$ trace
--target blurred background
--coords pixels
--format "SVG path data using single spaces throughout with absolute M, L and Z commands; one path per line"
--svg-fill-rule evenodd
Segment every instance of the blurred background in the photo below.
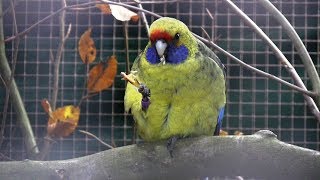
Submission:
M 95 43 L 97 51 L 97 57 L 93 64 L 104 61 L 111 55 L 116 55 L 118 62 L 118 69 L 113 86 L 86 100 L 80 106 L 80 117 L 78 126 L 74 133 L 64 138 L 56 138 L 52 145 L 47 159 L 55 160 L 72 158 L 91 154 L 108 149 L 96 140 L 78 131 L 84 130 L 94 134 L 107 143 L 118 147 L 135 143 L 137 137 L 134 132 L 134 124 L 132 116 L 124 112 L 123 100 L 125 87 L 125 81 L 121 81 L 120 72 L 126 72 L 126 57 L 124 27 L 124 23 L 115 19 L 112 15 L 105 15 L 95 6 L 91 8 L 67 10 L 65 20 L 66 26 L 71 23 L 72 27 L 69 37 L 66 41 L 63 55 L 61 61 L 57 107 L 68 105 L 77 105 L 82 97 L 86 78 L 86 67 L 81 60 L 77 48 L 80 37 L 87 29 L 92 28 L 91 36 Z M 252 134 L 261 129 L 268 129 L 274 132 L 281 141 L 316 150 L 320 150 L 320 131 L 319 124 L 307 107 L 302 94 L 294 91 L 272 80 L 267 79 L 242 68 L 236 63 L 217 52 L 217 54 L 226 67 L 227 75 L 228 95 L 225 116 L 222 128 L 230 134 L 240 131 L 247 135 Z M 176 18 L 182 21 L 196 34 L 206 37 L 200 27 L 205 29 L 218 45 L 245 62 L 262 70 L 275 75 L 287 81 L 292 82 L 291 78 L 272 52 L 260 38 L 221 0 L 173 1 L 168 0 L 158 1 L 142 1 L 143 8 L 163 16 L 168 16 Z M 44 143 L 47 130 L 48 115 L 41 106 L 41 99 L 52 99 L 53 77 L 54 64 L 51 59 L 51 54 L 56 54 L 59 42 L 59 15 L 50 18 L 29 31 L 20 41 L 15 75 L 15 79 L 27 111 L 36 140 L 40 149 Z M 320 60 L 319 56 L 320 48 L 320 16 L 319 12 L 320 4 L 318 0 L 287 0 L 283 1 L 271 1 L 285 16 L 296 30 L 306 47 L 318 71 L 320 67 Z M 274 42 L 293 65 L 308 89 L 312 89 L 303 65 L 289 38 L 278 23 L 254 0 L 237 0 L 232 1 L 247 14 Z M 22 31 L 61 8 L 61 2 L 57 0 L 15 0 L 15 14 L 17 22 L 18 32 Z M 5 125 L 4 138 L 0 148 L 0 160 L 22 160 L 28 157 L 28 153 L 25 147 L 25 139 L 20 130 L 12 104 L 9 103 Z M 141 19 L 137 22 L 129 21 L 127 26 L 128 30 L 129 59 L 131 64 L 139 52 L 143 50 L 148 41 L 148 37 L 143 23 Z M 10 0 L 2 0 L 2 7 L 4 14 L 4 38 L 10 37 L 15 34 L 13 17 L 10 8 Z M 0 116 L 2 119 L 6 90 L 1 80 L 0 87 Z M 9 63 L 14 55 L 14 42 L 5 42 L 6 53 Z M 89 2 L 88 0 L 67 0 L 67 6 Z M 149 23 L 157 19 L 146 14 Z M 210 11 L 214 19 L 208 15 L 206 8 Z M 131 3 L 131 5 L 138 6 L 132 1 L 121 1 Z

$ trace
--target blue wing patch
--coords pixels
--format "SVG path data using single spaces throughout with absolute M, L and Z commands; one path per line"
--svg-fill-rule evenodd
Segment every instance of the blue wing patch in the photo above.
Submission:
M 223 107 L 219 109 L 219 114 L 217 118 L 217 123 L 214 133 L 215 137 L 217 135 L 219 135 L 221 127 L 224 114 L 224 111 L 225 107 Z

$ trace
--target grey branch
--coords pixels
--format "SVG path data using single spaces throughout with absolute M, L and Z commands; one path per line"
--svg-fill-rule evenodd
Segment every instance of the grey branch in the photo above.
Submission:
M 303 82 L 294 68 L 291 64 L 283 54 L 267 35 L 242 11 L 231 1 L 229 0 L 225 0 L 225 1 L 230 8 L 243 19 L 246 24 L 253 29 L 272 50 L 281 63 L 282 64 L 283 64 L 286 69 L 291 76 L 292 78 L 298 86 L 305 90 L 307 90 Z M 320 113 L 318 108 L 316 104 L 312 98 L 308 95 L 303 94 L 304 97 L 311 111 L 319 122 L 320 122 Z
M 56 104 L 58 95 L 59 87 L 59 73 L 60 65 L 62 58 L 64 50 L 64 46 L 65 42 L 69 35 L 71 30 L 71 24 L 70 24 L 66 35 L 65 32 L 65 11 L 61 11 L 60 18 L 59 17 L 60 35 L 59 33 L 60 39 L 59 44 L 55 58 L 54 64 L 54 68 L 53 93 L 51 103 L 52 109 L 55 110 L 56 108 Z M 61 0 L 62 9 L 67 7 L 66 1 L 65 0 Z
M 277 20 L 286 32 L 289 37 L 293 43 L 305 67 L 312 84 L 313 88 L 314 91 L 319 95 L 320 93 L 320 80 L 319 75 L 307 50 L 303 43 L 299 37 L 299 36 L 293 27 L 290 23 L 280 11 L 268 0 L 259 0 L 258 2 L 263 6 L 264 6 L 269 13 Z M 318 105 L 320 105 L 320 95 L 316 99 Z
M 93 179 L 192 179 L 235 179 L 239 176 L 245 179 L 316 179 L 320 178 L 320 152 L 311 150 L 288 144 L 277 140 L 276 135 L 267 130 L 262 130 L 253 135 L 241 136 L 212 136 L 182 139 L 178 141 L 174 150 L 173 158 L 170 157 L 166 147 L 165 142 L 149 143 L 121 147 L 74 159 L 58 161 L 30 161 L 30 160 L 11 162 L 0 162 L 0 179 L 22 179 L 26 180 L 31 179 L 68 179 L 72 180 Z
M 150 30 L 148 22 L 146 18 L 146 16 L 144 12 L 141 12 L 142 19 L 144 24 L 145 24 L 145 25 L 146 30 L 149 38 L 150 35 L 150 33 L 149 28 Z M 141 9 L 143 9 L 143 7 L 140 0 L 135 0 L 136 3 L 138 3 L 138 7 Z
M 87 135 L 92 137 L 98 141 L 105 146 L 111 149 L 114 148 L 114 147 L 106 143 L 99 138 L 93 134 L 89 132 L 82 130 L 77 130 L 80 132 Z
M 30 123 L 26 110 L 15 81 L 12 77 L 12 72 L 8 63 L 8 61 L 5 52 L 4 36 L 3 25 L 3 16 L 0 16 L 0 72 L 2 77 L 5 82 L 5 84 L 9 86 L 8 89 L 10 89 L 10 95 L 12 103 L 16 113 L 16 117 L 21 129 L 23 135 L 25 139 L 26 149 L 27 147 L 27 152 L 29 152 L 31 156 L 36 156 L 39 152 L 32 129 Z M 0 14 L 2 14 L 2 1 L 0 1 Z

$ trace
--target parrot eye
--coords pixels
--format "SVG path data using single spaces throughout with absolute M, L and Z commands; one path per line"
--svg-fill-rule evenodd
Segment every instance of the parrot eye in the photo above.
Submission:
M 177 40 L 180 38 L 180 34 L 178 33 L 176 33 L 174 38 Z

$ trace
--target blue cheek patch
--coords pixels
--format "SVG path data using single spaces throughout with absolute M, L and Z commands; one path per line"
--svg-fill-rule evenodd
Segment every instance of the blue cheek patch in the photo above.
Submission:
M 181 63 L 187 59 L 188 55 L 188 53 L 189 53 L 187 48 L 183 45 L 182 45 L 178 47 L 177 47 L 170 45 L 168 49 L 167 56 L 166 60 L 168 63 L 177 64 Z
M 189 54 L 188 49 L 183 45 L 177 47 L 173 45 L 169 45 L 168 50 L 167 48 L 166 63 L 173 64 L 177 64 L 181 63 L 186 60 Z M 146 57 L 147 61 L 152 64 L 156 64 L 160 63 L 160 60 L 156 50 L 154 46 L 147 48 Z
M 157 64 L 160 63 L 160 60 L 157 54 L 157 52 L 155 48 L 154 47 L 153 45 L 151 48 L 150 46 L 147 50 L 146 55 L 146 59 L 147 59 L 149 63 L 153 64 Z

